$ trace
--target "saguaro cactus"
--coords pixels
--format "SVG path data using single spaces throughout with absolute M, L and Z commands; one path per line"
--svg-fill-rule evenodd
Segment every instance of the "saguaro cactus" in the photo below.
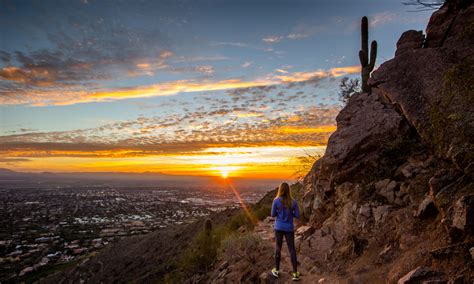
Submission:
M 362 66 L 361 70 L 362 90 L 363 92 L 370 93 L 371 89 L 367 82 L 370 76 L 370 73 L 373 71 L 375 64 L 377 52 L 377 43 L 375 40 L 371 42 L 370 61 L 369 60 L 368 35 L 368 19 L 364 16 L 361 21 L 361 49 L 359 52 L 359 58 Z
M 205 231 L 207 235 L 210 235 L 210 233 L 212 229 L 212 222 L 209 218 L 205 220 L 204 227 Z

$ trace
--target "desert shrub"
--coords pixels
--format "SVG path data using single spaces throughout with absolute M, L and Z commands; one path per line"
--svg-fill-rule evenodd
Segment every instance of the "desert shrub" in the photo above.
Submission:
M 227 228 L 231 231 L 235 231 L 241 227 L 246 227 L 250 229 L 251 229 L 255 226 L 254 222 L 250 219 L 251 218 L 244 213 L 246 212 L 241 212 L 230 219 L 230 220 L 226 225 Z
M 343 77 L 340 82 L 339 87 L 339 91 L 338 96 L 339 94 L 339 98 L 344 104 L 344 106 L 348 102 L 351 96 L 361 91 L 361 85 L 359 79 L 351 79 L 347 77 Z
M 225 257 L 234 261 L 245 260 L 250 264 L 255 264 L 257 260 L 261 253 L 261 247 L 263 247 L 263 241 L 259 235 L 254 233 L 246 233 L 242 235 L 235 234 L 224 240 L 222 244 L 222 251 Z
M 202 230 L 196 236 L 189 246 L 181 255 L 177 257 L 172 265 L 172 272 L 165 275 L 164 280 L 165 283 L 178 283 L 195 274 L 201 274 L 209 271 L 215 263 L 220 253 L 222 252 L 221 247 L 222 242 L 231 236 L 239 228 L 243 226 L 249 226 L 251 223 L 243 212 L 232 217 L 227 223 L 221 224 L 210 229 L 209 226 L 204 225 Z
M 204 231 L 201 231 L 188 250 L 184 254 L 181 261 L 181 264 L 184 271 L 194 274 L 195 273 L 202 273 L 207 272 L 214 263 L 216 259 L 218 251 L 219 245 L 216 239 L 215 234 L 208 234 Z
M 258 220 L 263 220 L 269 216 L 270 216 L 271 210 L 271 205 L 265 204 L 255 209 L 253 212 L 255 216 Z

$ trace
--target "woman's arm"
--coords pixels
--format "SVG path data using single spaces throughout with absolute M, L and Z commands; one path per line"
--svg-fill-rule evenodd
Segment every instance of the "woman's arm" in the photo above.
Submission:
M 296 201 L 296 199 L 293 204 L 293 216 L 298 219 L 300 218 L 300 214 L 298 204 Z
M 277 199 L 273 200 L 273 202 L 271 210 L 271 217 L 276 217 L 277 215 L 277 207 L 276 200 Z

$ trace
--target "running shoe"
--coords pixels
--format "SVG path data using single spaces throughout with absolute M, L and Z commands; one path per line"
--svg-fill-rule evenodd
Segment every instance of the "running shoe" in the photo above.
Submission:
M 292 278 L 292 280 L 295 281 L 299 281 L 300 279 L 300 273 L 298 272 L 293 272 L 292 274 L 291 272 Z
M 279 277 L 279 270 L 278 270 L 275 268 L 274 267 L 271 271 L 272 275 L 277 278 Z

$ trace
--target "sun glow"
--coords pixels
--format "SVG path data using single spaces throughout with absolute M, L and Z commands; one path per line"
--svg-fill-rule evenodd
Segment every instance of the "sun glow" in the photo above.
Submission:
M 136 173 L 149 172 L 171 175 L 211 176 L 226 180 L 237 178 L 275 179 L 286 178 L 291 178 L 300 162 L 295 157 L 305 156 L 306 153 L 319 154 L 324 153 L 325 146 L 301 146 L 230 147 L 213 147 L 185 154 L 163 155 L 154 155 L 139 157 L 131 156 L 129 152 L 117 152 L 115 156 L 105 152 L 87 152 L 89 156 L 79 152 L 62 152 L 61 155 L 70 155 L 72 156 L 44 157 L 31 157 L 31 153 L 14 153 L 14 158 L 23 158 L 26 160 L 16 163 L 16 167 L 10 166 L 11 170 L 33 172 L 41 172 L 46 170 L 56 172 L 132 172 Z M 0 160 L 0 169 L 2 164 Z
M 226 170 L 222 170 L 221 173 L 222 178 L 226 179 L 228 176 L 229 172 Z
M 238 171 L 242 169 L 244 167 L 236 166 L 219 166 L 215 167 L 211 167 L 210 169 L 214 176 L 220 176 L 225 179 L 226 179 L 230 176 L 234 175 L 239 172 Z

